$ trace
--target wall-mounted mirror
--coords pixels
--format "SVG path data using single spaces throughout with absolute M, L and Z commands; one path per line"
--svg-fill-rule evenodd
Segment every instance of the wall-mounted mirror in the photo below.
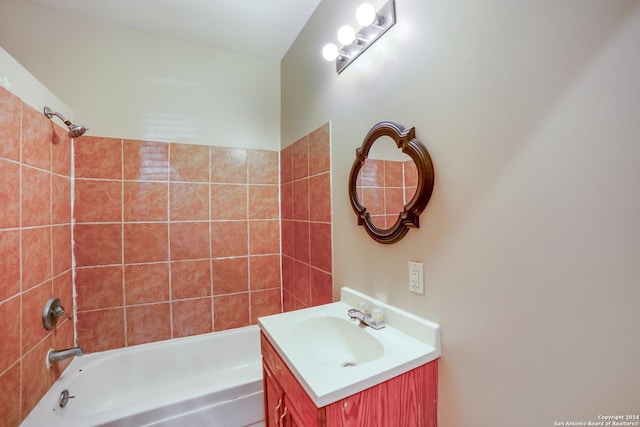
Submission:
M 381 243 L 393 243 L 404 237 L 410 228 L 419 227 L 419 216 L 427 205 L 432 193 L 434 177 L 432 161 L 428 152 L 422 143 L 415 138 L 415 128 L 406 129 L 398 123 L 387 121 L 375 124 L 366 136 L 360 148 L 356 149 L 356 158 L 352 167 L 349 182 L 349 195 L 352 206 L 358 218 L 358 225 L 363 225 L 368 234 L 375 240 Z

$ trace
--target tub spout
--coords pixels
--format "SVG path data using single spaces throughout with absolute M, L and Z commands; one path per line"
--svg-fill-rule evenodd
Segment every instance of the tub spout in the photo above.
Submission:
M 80 346 L 62 350 L 56 350 L 50 349 L 47 355 L 47 365 L 49 366 L 56 362 L 75 356 L 82 356 L 83 352 Z

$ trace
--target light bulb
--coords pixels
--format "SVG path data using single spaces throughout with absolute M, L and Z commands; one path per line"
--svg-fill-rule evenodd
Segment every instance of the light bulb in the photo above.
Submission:
M 324 59 L 328 61 L 332 61 L 336 60 L 339 55 L 339 51 L 336 45 L 331 43 L 324 45 L 322 52 Z
M 343 25 L 338 31 L 337 35 L 338 39 L 341 44 L 346 45 L 351 44 L 356 39 L 356 35 L 355 31 L 352 27 L 348 25 Z
M 367 26 L 372 24 L 375 22 L 377 14 L 374 6 L 369 3 L 362 3 L 358 8 L 356 12 L 356 19 L 359 24 L 363 26 Z

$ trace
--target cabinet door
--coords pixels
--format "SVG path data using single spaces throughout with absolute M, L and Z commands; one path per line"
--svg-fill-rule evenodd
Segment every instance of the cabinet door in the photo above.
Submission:
M 282 389 L 269 369 L 266 365 L 263 365 L 263 378 L 264 394 L 265 416 L 265 421 L 266 427 L 281 427 L 280 419 L 284 411 L 285 404 L 284 399 L 284 394 Z
M 298 419 L 294 409 L 292 410 L 294 404 L 285 394 L 268 367 L 264 365 L 263 373 L 264 383 L 265 421 L 266 427 L 305 427 Z
M 265 369 L 265 376 L 271 375 L 272 382 L 276 383 L 284 396 L 284 406 L 287 411 L 283 420 L 284 425 L 289 425 L 303 427 L 320 427 L 325 425 L 325 413 L 324 408 L 320 408 L 315 407 L 314 403 L 269 342 L 263 334 L 261 336 L 261 344 L 263 359 L 263 365 Z M 269 427 L 273 425 L 272 419 L 269 419 Z M 281 418 L 284 410 L 283 408 L 280 414 Z M 282 426 L 275 424 L 278 427 Z
M 284 402 L 285 400 L 285 412 L 282 418 L 282 427 L 306 427 L 299 415 L 296 412 L 294 408 L 295 403 L 293 403 L 289 396 L 285 394 Z

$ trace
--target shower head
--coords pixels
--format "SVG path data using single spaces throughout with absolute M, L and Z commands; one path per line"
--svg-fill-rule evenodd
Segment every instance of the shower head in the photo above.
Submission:
M 85 133 L 89 129 L 81 125 L 77 125 L 72 123 L 62 115 L 50 109 L 49 107 L 45 106 L 43 112 L 46 117 L 50 119 L 54 116 L 60 118 L 69 129 L 69 133 L 68 134 L 70 138 L 75 138 L 79 137 Z
M 69 126 L 69 134 L 68 134 L 70 138 L 77 138 L 83 135 L 83 134 L 89 129 L 81 125 L 76 125 L 72 124 Z

